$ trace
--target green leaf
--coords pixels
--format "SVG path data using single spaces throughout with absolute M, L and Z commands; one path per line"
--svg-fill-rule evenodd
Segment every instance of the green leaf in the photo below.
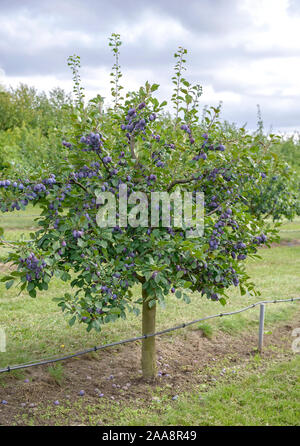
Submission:
M 184 294 L 183 295 L 183 299 L 185 303 L 189 304 L 191 301 L 190 297 L 188 295 Z
M 192 284 L 193 283 L 189 281 L 185 281 L 184 284 L 184 288 L 190 288 L 190 287 Z
M 27 286 L 27 288 L 28 292 L 32 291 L 35 287 L 35 284 L 33 282 L 29 282 Z
M 30 291 L 29 294 L 31 297 L 35 298 L 36 296 L 36 290 L 34 289 Z
M 159 87 L 159 84 L 153 84 L 151 87 L 151 92 L 152 92 L 156 91 Z
M 4 276 L 4 277 L 0 279 L 0 282 L 5 282 L 9 280 L 14 279 L 13 276 L 9 275 L 11 276 Z
M 175 295 L 179 300 L 182 296 L 182 292 L 179 290 L 177 290 L 175 294 Z
M 68 321 L 70 322 L 68 322 L 70 326 L 73 326 L 76 320 L 76 316 L 75 315 Z
M 219 302 L 224 306 L 225 306 L 227 302 L 225 298 L 223 297 L 219 299 Z
M 11 288 L 14 282 L 14 280 L 9 280 L 11 281 L 6 282 L 5 286 L 7 290 Z
M 120 308 L 115 307 L 111 309 L 110 312 L 111 314 L 115 314 L 119 315 L 121 312 Z
M 77 242 L 78 246 L 82 248 L 86 246 L 86 244 L 83 239 L 79 238 L 78 238 Z
M 53 250 L 56 251 L 59 249 L 60 249 L 61 246 L 59 241 L 56 241 L 53 245 Z
M 62 281 L 63 280 L 65 282 L 66 282 L 71 279 L 71 278 L 70 274 L 64 271 L 61 275 L 60 277 Z
M 149 301 L 148 305 L 150 309 L 155 306 L 156 302 L 156 301 L 157 300 L 153 299 Z

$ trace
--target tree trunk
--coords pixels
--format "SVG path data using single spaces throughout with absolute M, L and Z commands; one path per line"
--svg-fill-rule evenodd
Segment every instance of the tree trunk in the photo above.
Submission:
M 155 336 L 151 336 L 153 337 L 146 338 L 142 340 L 142 367 L 143 377 L 147 379 L 153 379 L 156 375 L 156 357 L 155 340 Z M 155 332 L 155 327 L 156 305 L 149 308 L 149 301 L 145 302 L 145 301 L 148 296 L 147 292 L 144 290 L 142 291 L 143 301 L 142 324 L 142 334 L 144 335 L 151 334 Z

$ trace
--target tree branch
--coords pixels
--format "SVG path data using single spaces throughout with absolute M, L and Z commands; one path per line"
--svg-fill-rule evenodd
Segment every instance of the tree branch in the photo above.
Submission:
M 181 179 L 173 180 L 169 185 L 167 188 L 167 192 L 169 192 L 175 185 L 179 184 L 183 184 L 198 180 L 198 178 L 192 177 L 194 178 L 185 179 Z
M 89 191 L 84 187 L 86 186 L 84 186 L 80 183 L 73 179 L 71 179 L 71 183 L 75 184 L 79 186 L 81 188 L 87 193 L 89 193 Z
M 13 248 L 17 247 L 15 245 L 8 242 L 2 239 L 0 239 L 0 245 L 2 244 L 12 248 Z
M 218 207 L 208 213 L 205 214 L 206 217 L 211 215 L 218 211 L 221 207 L 221 205 L 218 206 Z
M 131 154 L 132 158 L 136 160 L 137 162 L 138 160 L 134 150 L 134 140 L 132 136 L 130 138 L 130 146 Z
M 110 173 L 108 166 L 104 163 L 99 153 L 96 152 L 98 157 L 103 165 L 107 172 Z

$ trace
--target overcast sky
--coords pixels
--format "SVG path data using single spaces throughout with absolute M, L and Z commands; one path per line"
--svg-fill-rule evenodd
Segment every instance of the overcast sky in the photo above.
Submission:
M 109 73 L 114 61 L 108 45 L 108 38 L 112 32 L 120 33 L 123 42 L 120 61 L 123 73 L 122 82 L 126 89 L 136 89 L 147 80 L 161 84 L 159 98 L 171 97 L 172 89 L 171 77 L 174 64 L 173 54 L 180 45 L 188 49 L 186 78 L 203 86 L 201 105 L 214 105 L 223 100 L 223 118 L 241 125 L 247 122 L 248 129 L 255 128 L 257 119 L 256 103 L 260 105 L 266 130 L 287 131 L 300 130 L 300 0 L 91 0 L 0 0 L 0 84 L 16 86 L 21 82 L 34 86 L 39 90 L 48 90 L 58 85 L 68 91 L 72 90 L 72 77 L 66 63 L 66 58 L 74 53 L 82 57 L 82 81 L 89 98 L 99 93 L 109 99 L 110 94 Z

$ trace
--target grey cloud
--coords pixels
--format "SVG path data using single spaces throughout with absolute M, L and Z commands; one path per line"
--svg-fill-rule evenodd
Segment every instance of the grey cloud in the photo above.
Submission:
M 31 0 L 25 2 L 1 0 L 2 9 L 8 13 L 10 18 L 20 12 L 36 21 L 47 18 L 49 25 L 57 30 L 81 31 L 89 34 L 93 39 L 89 47 L 74 41 L 66 48 L 54 40 L 50 48 L 31 51 L 30 44 L 28 48 L 24 48 L 22 41 L 18 41 L 18 36 L 5 36 L 0 28 L 0 41 L 5 42 L 5 46 L 0 49 L 1 64 L 8 75 L 30 74 L 37 73 L 41 74 L 59 72 L 66 72 L 64 64 L 67 57 L 74 52 L 82 56 L 84 63 L 91 66 L 110 66 L 113 62 L 108 48 L 99 41 L 99 35 L 105 36 L 106 42 L 111 32 L 118 32 L 117 26 L 123 23 L 137 23 L 144 12 L 149 10 L 158 17 L 174 18 L 186 29 L 193 33 L 190 49 L 197 67 L 202 67 L 212 69 L 217 68 L 221 69 L 222 62 L 233 60 L 239 60 L 243 63 L 246 58 L 250 60 L 260 57 L 268 57 L 278 53 L 274 50 L 261 53 L 243 48 L 242 44 L 234 46 L 228 45 L 223 39 L 240 29 L 250 26 L 248 17 L 239 11 L 237 0 L 191 0 L 187 3 L 177 0 L 166 0 L 162 1 L 154 0 L 150 3 L 144 0 L 128 0 L 125 4 L 122 0 L 104 1 L 94 0 L 82 1 L 78 0 L 43 2 Z M 179 44 L 184 44 L 179 40 L 172 45 L 159 51 L 153 47 L 151 36 L 145 35 L 136 42 L 130 43 L 125 40 L 129 37 L 125 35 L 121 37 L 125 43 L 122 49 L 122 66 L 135 68 L 142 66 L 146 68 L 151 67 L 155 64 L 166 67 L 173 60 L 171 56 Z M 169 30 L 166 26 L 166 37 Z
M 296 49 L 288 50 L 273 48 L 263 50 L 246 47 L 243 40 L 237 38 L 247 31 L 251 34 L 253 26 L 248 15 L 239 8 L 240 0 L 190 0 L 186 2 L 179 0 L 126 0 L 112 0 L 108 1 L 96 0 L 55 0 L 42 2 L 37 0 L 0 0 L 1 13 L 8 21 L 16 19 L 20 16 L 27 18 L 38 26 L 46 26 L 50 33 L 62 31 L 83 32 L 91 38 L 90 44 L 79 41 L 75 35 L 67 45 L 59 38 L 47 44 L 47 48 L 35 48 L 35 41 L 29 41 L 27 47 L 19 36 L 7 35 L 0 28 L 0 68 L 4 69 L 7 76 L 55 75 L 58 79 L 72 79 L 65 60 L 69 55 L 75 53 L 81 56 L 83 67 L 111 67 L 114 61 L 106 40 L 112 32 L 118 32 L 123 24 L 129 26 L 139 24 L 146 13 L 163 20 L 172 18 L 191 34 L 187 41 L 181 42 L 180 38 L 171 40 L 160 48 L 152 44 L 156 31 L 154 27 L 152 34 L 143 33 L 138 40 L 130 42 L 130 36 L 122 35 L 121 64 L 124 70 L 147 69 L 151 70 L 158 83 L 170 79 L 174 63 L 173 54 L 179 44 L 187 47 L 189 51 L 187 59 L 188 70 L 187 77 L 190 81 L 213 85 L 215 92 L 234 92 L 243 96 L 243 104 L 239 106 L 224 104 L 224 116 L 233 121 L 238 119 L 241 125 L 244 121 L 251 122 L 251 127 L 255 126 L 256 118 L 256 104 L 260 102 L 266 120 L 286 127 L 288 124 L 299 126 L 295 119 L 294 106 L 290 106 L 293 112 L 284 109 L 284 114 L 280 111 L 282 102 L 276 97 L 276 105 L 270 103 L 269 99 L 262 96 L 252 97 L 246 84 L 239 85 L 230 79 L 223 79 L 221 75 L 223 67 L 233 63 L 245 65 L 255 60 L 273 57 L 286 57 L 296 55 Z M 299 2 L 291 1 L 289 10 L 290 14 L 300 14 Z M 169 31 L 166 25 L 166 38 Z
M 143 12 L 149 10 L 157 14 L 174 17 L 186 26 L 204 32 L 209 32 L 220 33 L 228 31 L 234 27 L 244 27 L 248 22 L 247 16 L 240 11 L 235 0 L 189 0 L 187 3 L 180 0 L 153 0 L 150 2 L 147 0 L 127 0 L 125 4 L 123 0 L 53 0 L 50 2 L 42 2 L 38 0 L 26 0 L 26 2 L 15 0 L 1 0 L 0 4 L 2 12 L 14 13 L 17 11 L 28 12 L 35 17 L 43 15 L 56 18 L 56 23 L 65 27 L 81 29 L 92 31 L 97 31 L 100 27 L 106 29 L 110 28 L 114 22 L 123 19 L 130 21 L 137 18 Z
M 220 35 L 230 33 L 230 30 L 245 26 L 247 22 L 244 15 L 238 12 L 236 0 L 207 0 L 199 1 L 191 0 L 187 3 L 177 0 L 158 1 L 130 0 L 125 3 L 121 0 L 107 1 L 84 0 L 40 2 L 33 0 L 29 0 L 25 2 L 4 0 L 1 4 L 2 12 L 8 14 L 9 20 L 19 13 L 36 21 L 47 19 L 53 29 L 84 31 L 94 38 L 90 48 L 83 46 L 75 42 L 67 48 L 62 47 L 59 42 L 54 41 L 52 46 L 44 52 L 42 48 L 33 52 L 30 48 L 23 48 L 22 41 L 18 41 L 18 35 L 9 37 L 0 30 L 0 41 L 5 42 L 5 46 L 0 53 L 2 66 L 9 75 L 16 75 L 22 73 L 26 74 L 51 72 L 55 69 L 65 71 L 60 62 L 74 52 L 81 54 L 89 65 L 95 66 L 101 64 L 106 65 L 112 62 L 108 51 L 101 47 L 97 37 L 100 33 L 108 38 L 111 32 L 119 32 L 115 28 L 124 23 L 137 23 L 145 12 L 150 11 L 158 17 L 174 18 L 186 29 L 195 34 L 195 39 L 201 47 L 201 41 L 205 38 L 217 39 Z M 136 67 L 139 63 L 149 67 L 154 63 L 164 63 L 167 53 L 175 51 L 177 47 L 171 47 L 158 53 L 151 45 L 151 36 L 143 36 L 138 42 L 126 43 L 127 36 L 123 35 L 123 39 L 126 44 L 123 49 L 126 66 Z M 224 52 L 203 48 L 202 55 L 202 63 L 207 63 L 208 58 L 212 61 L 221 57 Z M 53 65 L 55 54 L 57 54 L 56 61 Z M 169 33 L 166 27 L 166 35 Z

